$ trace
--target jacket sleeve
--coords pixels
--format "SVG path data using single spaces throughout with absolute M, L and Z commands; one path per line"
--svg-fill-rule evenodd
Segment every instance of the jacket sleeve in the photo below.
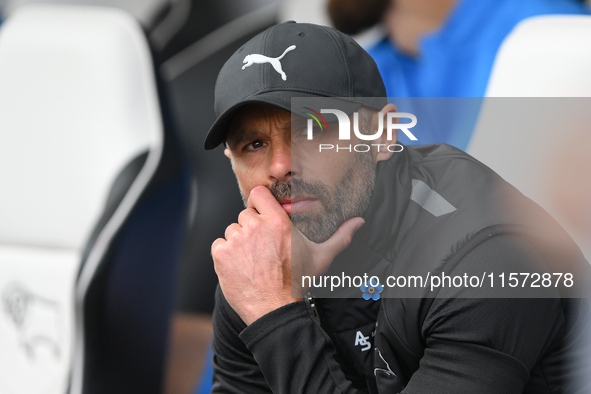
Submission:
M 212 320 L 214 332 L 212 343 L 213 355 L 212 365 L 213 369 L 212 393 L 230 393 L 234 394 L 255 393 L 271 393 L 270 389 L 267 384 L 252 355 L 240 339 L 239 334 L 246 326 L 239 316 L 235 313 L 225 299 L 218 283 L 216 290 L 214 311 Z
M 433 300 L 421 329 L 425 344 L 425 350 L 418 370 L 412 376 L 403 393 L 433 394 L 442 392 L 491 394 L 500 393 L 514 394 L 522 393 L 527 384 L 537 385 L 536 380 L 558 375 L 556 370 L 563 361 L 559 348 L 565 332 L 563 301 L 550 290 L 542 294 L 552 298 L 463 298 L 459 297 L 439 298 Z M 467 254 L 449 275 L 460 275 L 466 272 L 526 272 L 539 265 L 543 258 L 536 250 L 524 241 L 508 235 L 492 237 Z M 548 382 L 539 386 L 559 386 L 561 382 Z
M 229 305 L 218 287 L 214 313 L 213 368 L 214 372 L 212 393 L 311 393 L 359 393 L 346 378 L 335 358 L 334 346 L 329 338 L 313 319 L 305 302 L 292 303 L 276 310 L 262 317 L 247 327 Z
M 521 393 L 529 379 L 530 366 L 502 344 L 497 343 L 503 341 L 502 337 L 507 331 L 497 333 L 496 338 L 485 334 L 486 329 L 478 333 L 477 325 L 469 326 L 471 320 L 466 316 L 456 318 L 449 314 L 444 325 L 457 325 L 454 331 L 440 332 L 437 328 L 426 338 L 424 355 L 421 359 L 419 369 L 412 376 L 403 393 L 408 394 L 414 393 L 431 394 L 444 392 L 493 394 L 498 393 L 514 394 Z M 485 307 L 493 303 L 500 307 L 499 300 L 473 300 L 455 299 L 454 304 L 468 309 Z M 490 323 L 493 318 L 507 324 L 513 318 L 512 311 L 507 311 L 509 315 L 496 314 L 493 308 L 487 308 L 490 314 L 490 319 L 483 320 L 482 325 Z M 541 349 L 534 342 L 528 340 L 527 343 L 518 344 L 520 351 L 531 350 L 531 357 L 539 356 Z M 525 331 L 522 335 L 529 335 Z

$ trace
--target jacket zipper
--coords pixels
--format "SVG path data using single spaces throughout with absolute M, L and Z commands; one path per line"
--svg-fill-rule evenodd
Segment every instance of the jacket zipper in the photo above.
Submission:
M 309 292 L 307 292 L 305 296 L 305 300 L 311 315 L 314 321 L 319 325 L 321 324 L 317 308 L 316 307 L 316 301 L 314 296 Z

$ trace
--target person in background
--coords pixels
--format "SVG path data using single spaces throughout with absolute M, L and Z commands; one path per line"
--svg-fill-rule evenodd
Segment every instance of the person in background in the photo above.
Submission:
M 356 34 L 382 21 L 385 28 L 385 36 L 368 50 L 379 68 L 389 97 L 483 97 L 498 48 L 504 39 L 520 21 L 526 18 L 550 14 L 590 14 L 589 8 L 581 0 L 525 0 L 521 1 L 503 0 L 329 0 L 327 7 L 330 18 L 337 29 L 348 34 Z M 450 110 L 455 118 L 462 117 L 462 126 L 445 133 L 422 134 L 421 143 L 448 143 L 465 150 L 470 139 L 478 111 L 478 98 Z M 403 141 L 409 145 L 413 141 Z
M 4 19 L 4 16 L 3 16 L 5 12 L 4 10 L 5 6 L 5 0 L 0 0 L 0 25 L 1 25 Z

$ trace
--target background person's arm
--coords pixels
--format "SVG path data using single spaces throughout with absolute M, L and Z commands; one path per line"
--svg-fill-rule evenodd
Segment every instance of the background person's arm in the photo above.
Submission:
M 170 394 L 184 394 L 193 393 L 196 385 L 199 379 L 202 374 L 204 365 L 206 361 L 207 350 L 212 337 L 212 315 L 183 312 L 177 312 L 172 318 L 168 358 L 166 380 L 165 393 Z

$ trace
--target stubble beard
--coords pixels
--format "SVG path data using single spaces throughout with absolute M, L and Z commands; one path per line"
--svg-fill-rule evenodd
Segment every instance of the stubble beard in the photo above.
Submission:
M 278 201 L 295 196 L 305 196 L 318 199 L 322 208 L 319 212 L 304 212 L 290 215 L 292 221 L 296 228 L 312 241 L 317 243 L 321 243 L 329 239 L 346 220 L 363 215 L 368 209 L 375 185 L 376 173 L 376 168 L 371 155 L 363 153 L 357 153 L 350 166 L 333 189 L 320 182 L 308 182 L 297 179 L 293 179 L 289 182 L 278 181 L 270 187 L 270 191 Z

